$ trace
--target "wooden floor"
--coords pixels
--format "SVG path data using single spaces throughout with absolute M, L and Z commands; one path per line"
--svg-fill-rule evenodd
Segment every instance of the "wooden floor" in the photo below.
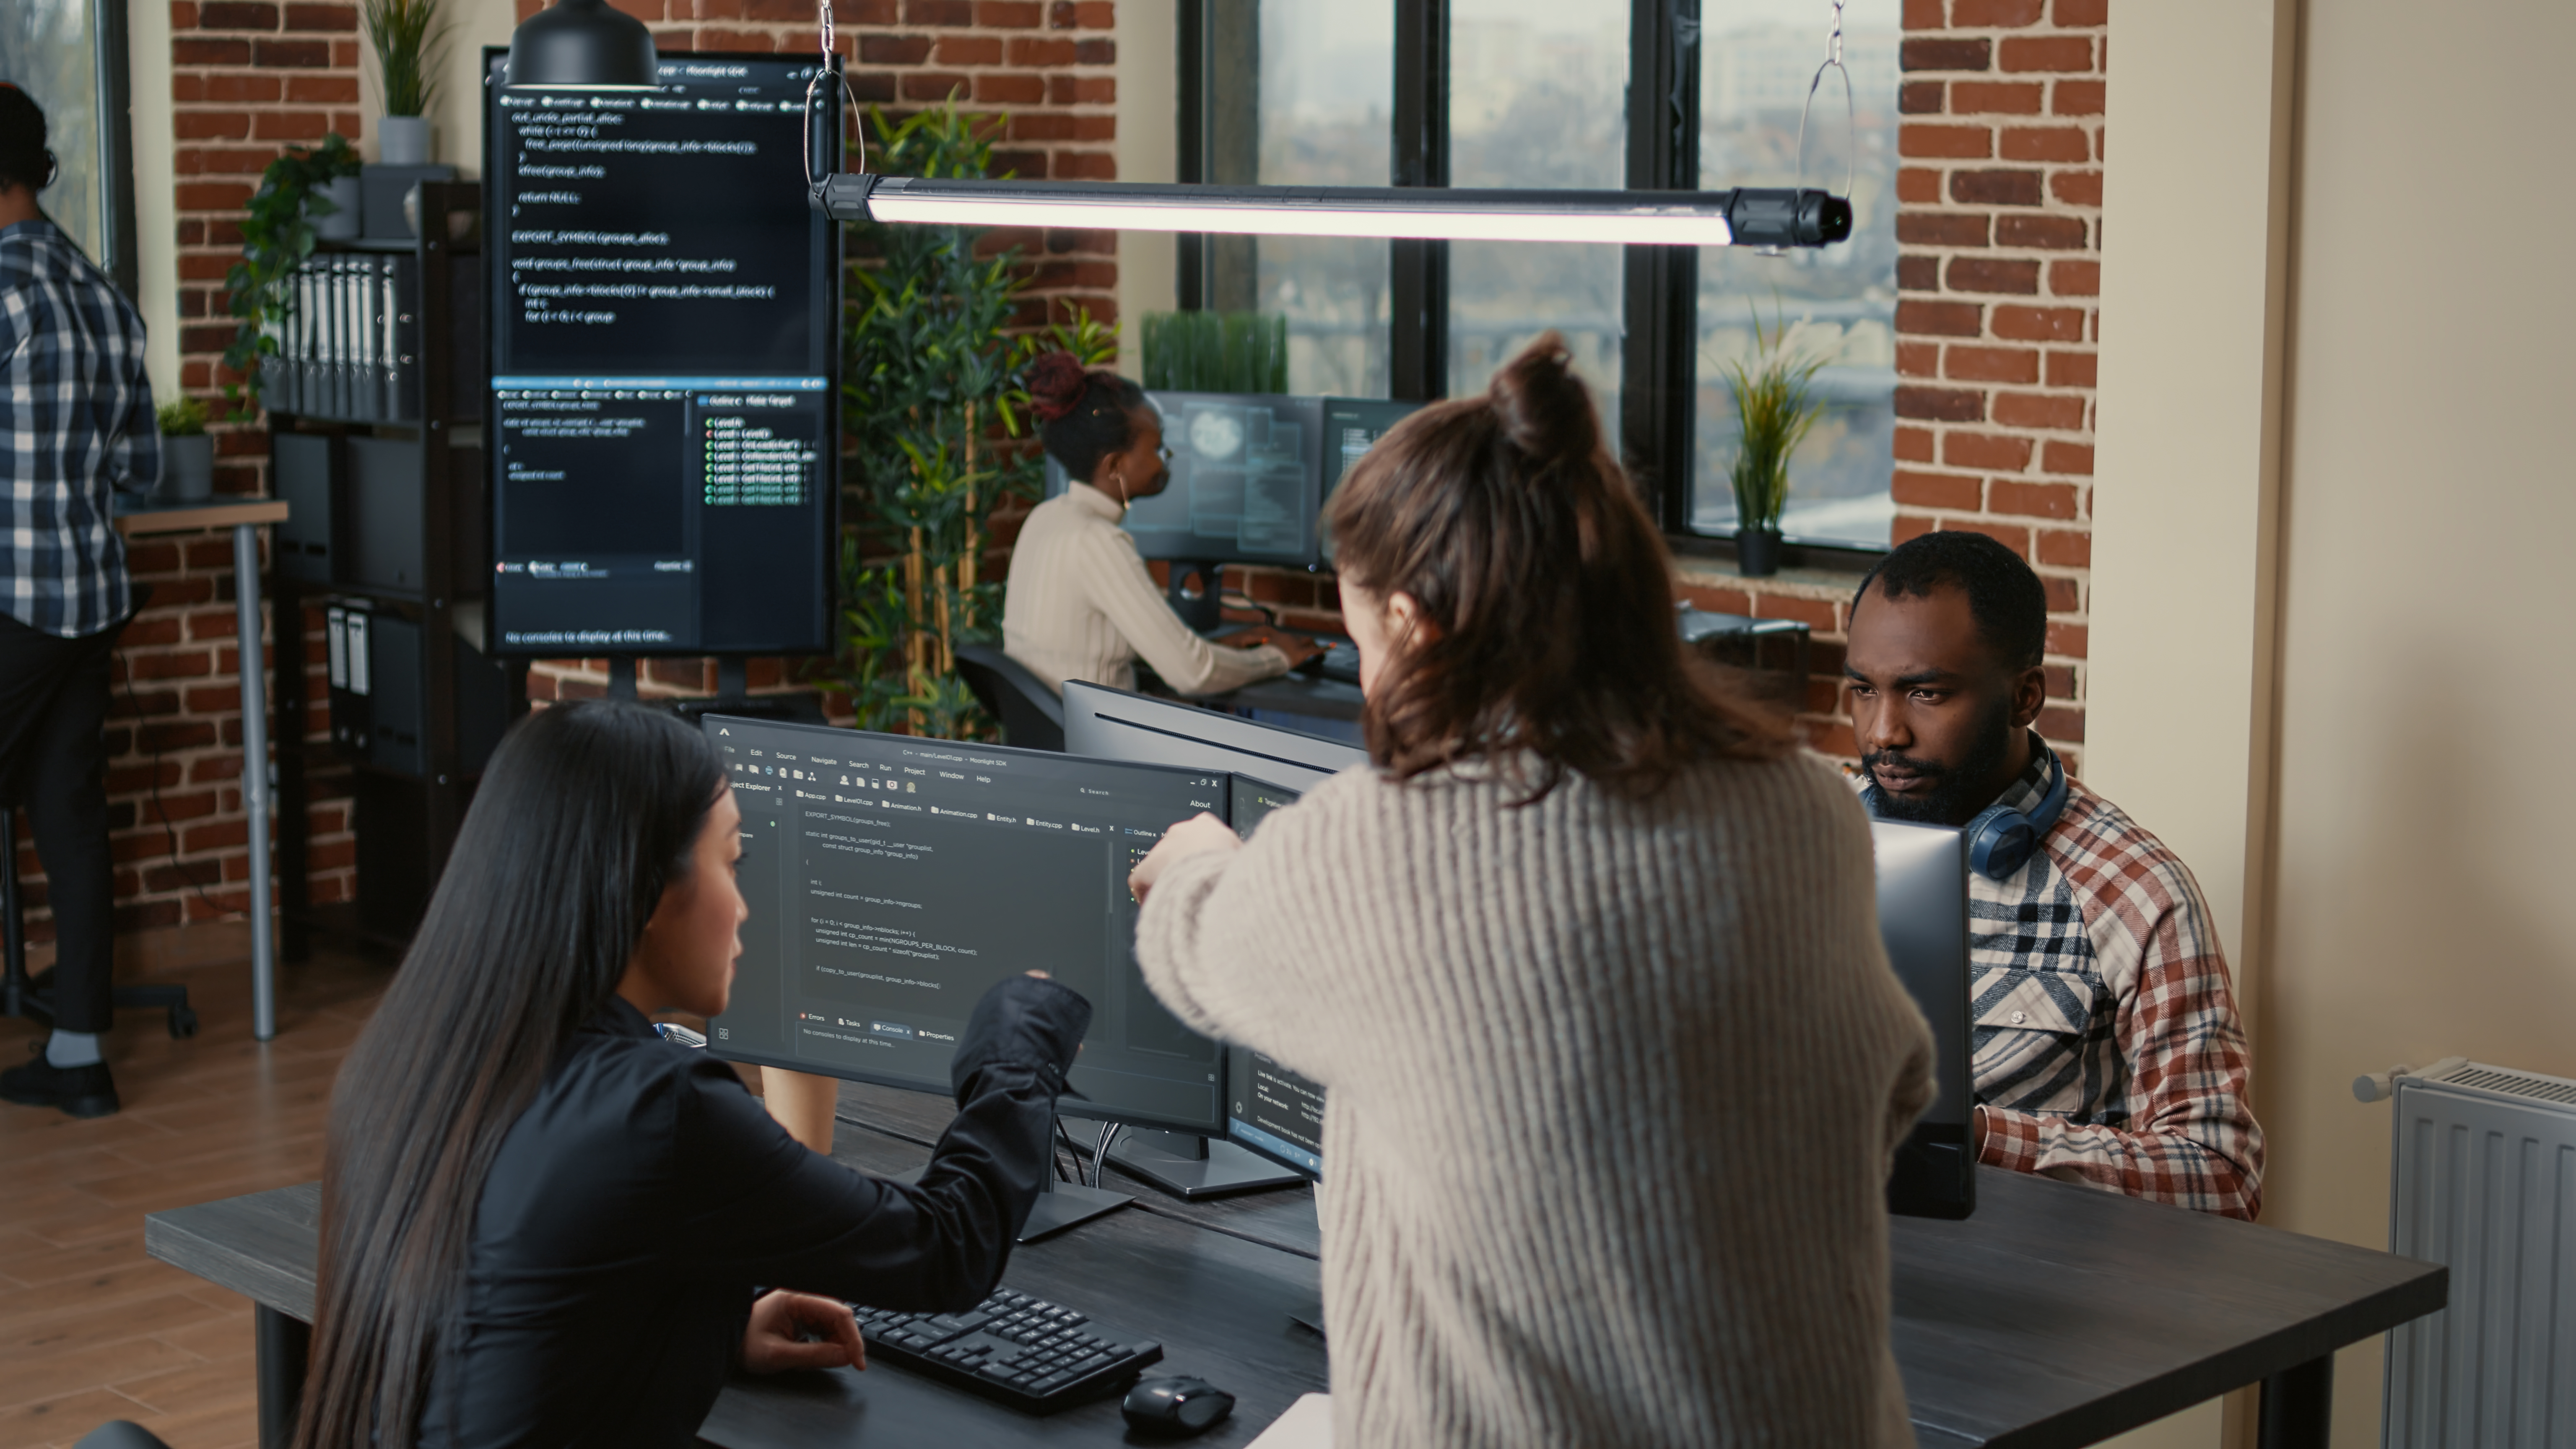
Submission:
M 257 1443 L 250 1302 L 145 1256 L 142 1219 L 147 1212 L 314 1179 L 319 1176 L 326 1095 L 340 1061 L 391 974 L 385 963 L 317 952 L 314 961 L 281 965 L 279 1034 L 265 1046 L 251 1040 L 247 964 L 207 967 L 156 978 L 187 983 L 203 1024 L 195 1039 L 172 1041 L 158 1012 L 122 1011 L 109 1050 L 123 1113 L 93 1122 L 0 1102 L 0 1449 L 71 1444 L 104 1420 L 140 1422 L 178 1449 L 232 1449 Z M 41 1033 L 25 1021 L 0 1020 L 0 1065 L 17 1065 Z

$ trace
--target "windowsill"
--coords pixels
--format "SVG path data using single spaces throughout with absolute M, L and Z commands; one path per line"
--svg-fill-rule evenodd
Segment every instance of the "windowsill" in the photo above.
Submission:
M 1820 580 L 1842 579 L 1847 589 L 1886 556 L 1885 548 L 1843 547 L 1785 541 L 1781 547 L 1781 572 L 1773 577 L 1814 576 Z M 1734 539 L 1704 535 L 1667 533 L 1666 540 L 1679 568 L 1711 577 L 1742 577 L 1735 568 L 1737 551 Z
M 1773 575 L 1756 577 L 1740 574 L 1730 560 L 1698 559 L 1684 556 L 1675 558 L 1675 581 L 1682 587 L 1770 597 L 1774 599 L 1791 598 L 1834 604 L 1847 603 L 1857 586 L 1858 574 L 1842 569 L 1784 566 Z

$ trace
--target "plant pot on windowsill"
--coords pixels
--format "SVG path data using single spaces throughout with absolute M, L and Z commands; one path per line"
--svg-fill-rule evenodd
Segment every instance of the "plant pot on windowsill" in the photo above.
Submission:
M 1779 565 L 1782 536 L 1779 528 L 1739 527 L 1736 534 L 1738 572 L 1745 577 L 1768 577 L 1776 574 Z

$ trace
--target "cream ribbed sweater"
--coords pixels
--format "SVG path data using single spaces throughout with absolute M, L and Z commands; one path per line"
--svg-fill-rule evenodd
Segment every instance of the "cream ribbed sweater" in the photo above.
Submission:
M 1064 495 L 1042 502 L 1024 521 L 1015 541 L 1006 594 L 1003 634 L 1005 653 L 1060 690 L 1068 679 L 1133 689 L 1135 660 L 1141 655 L 1172 688 L 1186 694 L 1217 693 L 1285 672 L 1289 660 L 1276 648 L 1237 649 L 1214 646 L 1190 631 L 1172 611 L 1127 534 L 1117 526 L 1123 510 L 1116 501 L 1086 484 L 1074 483 Z
M 1263 1050 L 1328 1087 L 1321 1215 L 1337 1446 L 1894 1445 L 1913 1442 L 1888 1338 L 1889 1258 L 1883 1187 L 1893 1148 L 1933 1093 L 1929 1029 L 1886 963 L 1875 920 L 1871 839 L 1860 807 L 1828 767 L 1803 757 L 1699 767 L 1645 803 L 1623 802 L 1577 778 L 1528 809 L 1497 779 L 1443 776 L 1400 785 L 1366 768 L 1343 773 L 1269 819 L 1241 853 L 1176 862 L 1147 899 L 1138 954 L 1156 995 L 1195 1028 Z

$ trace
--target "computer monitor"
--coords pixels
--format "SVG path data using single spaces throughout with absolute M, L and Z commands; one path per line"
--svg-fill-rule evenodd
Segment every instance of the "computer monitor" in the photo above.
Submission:
M 1227 1137 L 1231 1142 L 1310 1178 L 1321 1178 L 1324 1088 L 1250 1048 L 1237 1045 L 1227 1048 Z M 1249 841 L 1270 813 L 1299 799 L 1301 793 L 1243 775 L 1234 775 L 1230 784 L 1230 822 Z
M 1229 791 L 1227 819 L 1248 834 L 1268 811 L 1343 769 L 1367 761 L 1365 752 L 1351 745 L 1261 725 L 1209 710 L 1079 682 L 1069 682 L 1064 689 L 1066 748 L 1069 754 L 1223 773 L 1236 778 Z M 1125 1171 L 1173 1194 L 1195 1198 L 1259 1190 L 1293 1181 L 1270 1163 L 1228 1141 L 1230 1129 L 1222 1124 L 1205 1143 L 1128 1143 L 1110 1160 Z M 1312 1176 L 1311 1170 L 1292 1160 L 1286 1163 L 1296 1173 Z
M 1356 745 L 1256 723 L 1207 709 L 1073 680 L 1063 690 L 1066 752 L 1075 755 L 1248 775 L 1299 790 L 1310 789 L 1337 772 L 1367 761 L 1367 751 Z
M 1335 552 L 1330 530 L 1321 522 L 1321 510 L 1328 505 L 1337 489 L 1363 456 L 1398 422 L 1427 405 L 1421 402 L 1329 397 L 1322 399 L 1324 437 L 1322 454 L 1323 470 L 1319 498 L 1319 553 L 1326 565 L 1334 562 Z
M 839 86 L 813 88 L 819 114 L 806 117 L 814 60 L 768 54 L 663 54 L 657 90 L 630 94 L 512 90 L 503 85 L 505 51 L 485 51 L 483 301 L 489 349 L 487 460 L 494 573 L 490 580 L 492 652 L 510 656 L 804 654 L 832 648 L 839 498 L 841 226 L 805 204 L 808 134 L 835 149 L 814 161 L 818 172 L 839 171 Z
M 1223 773 L 712 715 L 702 725 L 722 753 L 744 817 L 740 885 L 750 910 L 730 1005 L 710 1026 L 710 1049 L 726 1058 L 947 1095 L 955 1042 L 977 1000 L 993 982 L 1030 969 L 1043 970 L 1092 1001 L 1096 1012 L 1064 1108 L 1107 1121 L 1204 1134 L 1222 1133 L 1222 1049 L 1184 1026 L 1148 992 L 1133 956 L 1137 911 L 1125 883 L 1129 871 L 1175 821 L 1229 807 Z
M 1967 854 L 1964 834 L 1951 828 L 1878 821 L 1872 825 L 1877 873 L 1877 910 L 1883 942 L 1893 968 L 1933 1027 L 1938 1095 L 1900 1147 L 1888 1186 L 1889 1209 L 1901 1215 L 1956 1219 L 1971 1215 L 1975 1205 L 1974 1113 L 1967 902 Z
M 1161 418 L 1172 477 L 1163 493 L 1133 501 L 1122 522 L 1145 559 L 1257 563 L 1311 567 L 1319 563 L 1319 521 L 1323 467 L 1323 399 L 1307 397 L 1152 391 L 1145 397 Z M 1051 456 L 1047 464 L 1046 495 L 1061 495 L 1070 480 Z

